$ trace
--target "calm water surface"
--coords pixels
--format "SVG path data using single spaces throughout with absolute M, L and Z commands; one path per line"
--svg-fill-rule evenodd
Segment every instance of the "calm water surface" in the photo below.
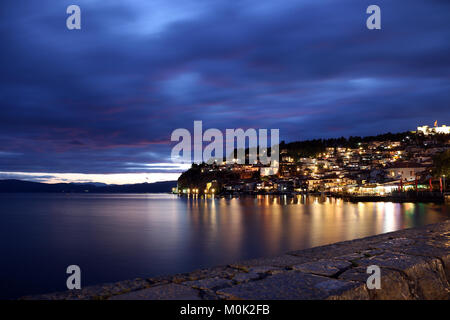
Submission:
M 82 268 L 82 286 L 127 279 L 190 271 L 198 268 L 231 263 L 237 260 L 282 254 L 288 251 L 317 246 L 441 221 L 450 218 L 449 206 L 429 204 L 362 203 L 354 204 L 331 198 L 297 198 L 263 196 L 256 198 L 228 199 L 188 199 L 164 194 L 142 195 L 120 195 L 0 194 L 0 298 L 12 298 L 24 295 L 65 290 L 66 275 L 65 271 L 68 265 L 75 264 Z

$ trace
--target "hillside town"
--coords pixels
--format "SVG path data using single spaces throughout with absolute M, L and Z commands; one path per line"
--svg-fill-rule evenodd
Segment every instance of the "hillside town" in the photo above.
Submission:
M 230 163 L 195 164 L 178 179 L 178 187 L 173 189 L 173 193 L 194 195 L 282 194 L 327 193 L 337 195 L 384 196 L 400 192 L 416 191 L 445 193 L 450 163 L 450 126 L 438 126 L 436 122 L 434 127 L 420 126 L 417 130 L 396 134 L 387 134 L 364 138 L 356 137 L 288 143 L 281 142 L 278 166 L 264 166 L 258 163 L 250 164 L 239 164 L 234 161 Z

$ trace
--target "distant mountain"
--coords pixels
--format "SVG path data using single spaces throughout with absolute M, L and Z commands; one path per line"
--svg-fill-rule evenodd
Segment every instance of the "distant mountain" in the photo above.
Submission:
M 70 184 L 79 185 L 93 185 L 99 187 L 107 186 L 109 185 L 105 183 L 93 182 L 90 182 L 86 183 L 72 183 Z
M 169 181 L 150 183 L 119 185 L 108 185 L 100 183 L 88 183 L 84 184 L 76 183 L 63 183 L 51 184 L 18 180 L 0 180 L 0 193 L 71 193 L 83 193 L 87 192 L 92 193 L 162 193 L 171 192 L 172 188 L 177 186 L 177 181 Z

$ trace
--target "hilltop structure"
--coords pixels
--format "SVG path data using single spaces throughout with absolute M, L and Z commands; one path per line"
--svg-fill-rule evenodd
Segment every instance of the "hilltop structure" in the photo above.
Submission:
M 438 125 L 437 127 L 437 119 L 434 124 L 434 127 L 430 127 L 427 125 L 417 127 L 417 132 L 419 133 L 423 133 L 424 135 L 443 134 L 450 134 L 450 126 L 443 125 L 439 127 Z

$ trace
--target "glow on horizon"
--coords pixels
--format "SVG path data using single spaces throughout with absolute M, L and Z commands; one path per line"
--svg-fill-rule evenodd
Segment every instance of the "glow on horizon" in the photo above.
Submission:
M 143 183 L 145 182 L 150 183 L 164 181 L 170 181 L 177 180 L 181 173 L 177 172 L 167 173 L 124 173 L 102 174 L 67 173 L 57 173 L 35 172 L 0 172 L 0 179 L 13 179 L 24 180 L 47 183 L 88 183 L 95 182 L 109 184 L 128 184 Z

